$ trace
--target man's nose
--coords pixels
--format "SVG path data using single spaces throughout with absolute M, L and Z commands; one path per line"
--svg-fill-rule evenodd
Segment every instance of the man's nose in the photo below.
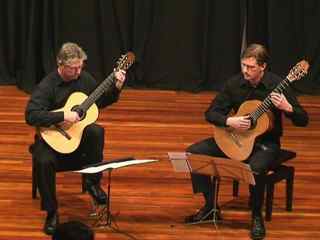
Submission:
M 248 73 L 248 68 L 244 66 L 242 69 L 243 73 L 246 74 Z

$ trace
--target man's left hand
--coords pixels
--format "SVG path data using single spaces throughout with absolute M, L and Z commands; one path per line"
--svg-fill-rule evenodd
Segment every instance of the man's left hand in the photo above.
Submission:
M 288 112 L 293 112 L 293 110 L 292 106 L 287 100 L 285 96 L 285 95 L 273 92 L 269 95 L 271 96 L 271 100 L 274 106 L 279 109 Z
M 114 74 L 116 79 L 116 83 L 115 84 L 118 89 L 121 90 L 125 81 L 126 77 L 126 71 L 122 70 L 118 70 L 120 71 L 116 71 Z

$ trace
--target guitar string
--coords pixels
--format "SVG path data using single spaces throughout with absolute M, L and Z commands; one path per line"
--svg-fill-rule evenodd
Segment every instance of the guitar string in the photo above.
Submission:
M 269 108 L 272 104 L 271 98 L 270 93 L 258 107 L 255 111 L 249 114 L 249 117 L 255 121 L 266 112 L 267 112 Z M 279 83 L 279 85 L 271 92 L 282 93 L 285 89 L 285 88 L 289 86 L 290 82 L 288 78 L 285 78 L 284 80 Z M 241 145 L 239 139 L 240 136 L 235 132 L 231 132 L 230 135 L 234 142 L 240 147 L 239 145 Z M 254 89 L 247 94 L 246 99 L 251 95 Z
M 114 82 L 114 72 L 112 72 L 94 91 L 94 92 L 90 94 L 88 98 L 78 107 L 85 112 L 89 109 L 92 104 L 106 91 L 107 91 Z M 125 63 L 120 63 L 117 69 L 127 69 L 131 66 L 133 62 L 129 62 Z
M 269 94 L 264 100 L 258 107 L 255 111 L 248 115 L 255 121 L 263 114 L 268 111 L 268 110 L 272 104 L 271 97 Z M 285 90 L 285 88 L 289 86 L 290 82 L 288 78 L 286 78 L 281 82 L 279 84 L 272 92 L 281 93 Z

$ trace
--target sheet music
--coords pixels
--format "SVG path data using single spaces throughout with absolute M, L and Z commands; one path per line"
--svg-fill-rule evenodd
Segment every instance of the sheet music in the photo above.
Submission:
M 168 152 L 168 156 L 170 160 L 175 172 L 191 172 L 191 167 L 189 163 L 188 162 L 188 155 L 190 155 L 190 153 L 184 152 Z
M 183 159 L 187 159 L 188 155 L 190 155 L 190 153 L 184 152 L 168 152 L 168 155 L 169 159 L 175 159 L 173 160 Z
M 170 160 L 175 172 L 191 172 L 190 166 L 189 166 L 187 161 L 189 160 L 186 159 L 170 159 Z
M 132 165 L 148 163 L 155 162 L 159 160 L 151 159 L 139 159 L 141 160 L 135 159 L 131 159 L 133 160 L 129 160 L 120 162 L 112 162 L 110 163 L 106 162 L 105 164 L 98 166 L 89 167 L 81 170 L 74 171 L 74 172 L 83 173 L 88 173 L 88 174 L 92 173 L 96 173 L 101 172 L 108 169 L 114 169 L 128 166 Z
M 218 168 L 218 176 L 225 177 L 238 180 L 238 181 L 242 181 L 250 184 L 255 185 L 255 180 L 253 175 L 251 169 L 250 165 L 236 160 L 232 160 L 228 159 L 229 160 L 222 160 L 219 159 L 215 160 L 216 167 Z
M 255 185 L 255 180 L 253 174 L 249 165 L 239 161 L 235 160 L 217 157 L 214 157 L 202 154 L 193 154 L 186 152 L 168 152 L 168 156 L 175 171 L 178 172 L 191 172 L 209 176 L 223 177 L 235 179 L 239 181 L 243 181 L 250 184 Z

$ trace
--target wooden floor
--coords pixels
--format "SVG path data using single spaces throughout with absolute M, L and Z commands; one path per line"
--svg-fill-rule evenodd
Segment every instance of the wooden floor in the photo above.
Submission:
M 188 174 L 174 172 L 170 164 L 164 157 L 168 151 L 182 151 L 190 144 L 213 134 L 212 127 L 203 120 L 203 113 L 211 100 L 212 93 L 193 94 L 184 92 L 144 90 L 124 90 L 119 102 L 101 112 L 99 121 L 106 129 L 105 159 L 110 159 L 129 156 L 148 158 L 156 158 L 160 160 L 156 163 L 119 169 L 113 172 L 112 185 L 112 201 L 111 206 L 115 219 L 113 226 L 117 225 L 119 232 L 115 232 L 110 229 L 95 229 L 97 239 L 134 239 L 149 240 L 160 239 L 167 240 L 248 239 L 250 216 L 247 205 L 247 186 L 242 183 L 239 198 L 232 199 L 230 180 L 224 180 L 220 188 L 221 192 L 219 201 L 222 206 L 224 221 L 216 226 L 209 224 L 188 226 L 182 223 L 185 216 L 191 214 L 202 205 L 202 197 L 193 195 Z M 0 92 L 0 239 L 12 240 L 17 239 L 31 240 L 40 239 L 52 239 L 41 232 L 45 214 L 39 210 L 39 199 L 33 200 L 31 196 L 31 158 L 27 148 L 32 142 L 34 133 L 32 128 L 26 125 L 24 119 L 24 109 L 29 96 L 13 87 L 1 86 Z M 271 222 L 266 223 L 267 231 L 267 239 L 320 239 L 320 193 L 319 189 L 320 177 L 320 97 L 304 96 L 299 99 L 310 115 L 310 125 L 306 128 L 295 128 L 289 121 L 285 120 L 285 130 L 282 143 L 284 147 L 296 151 L 299 156 L 289 164 L 296 168 L 294 192 L 294 212 L 285 212 L 284 183 L 277 184 L 275 195 L 273 218 Z M 80 177 L 77 173 L 57 173 L 58 191 L 61 221 L 79 220 L 91 225 L 94 221 L 88 216 L 90 212 L 90 197 L 86 194 L 81 194 Z M 106 176 L 103 180 L 103 187 L 107 186 Z

